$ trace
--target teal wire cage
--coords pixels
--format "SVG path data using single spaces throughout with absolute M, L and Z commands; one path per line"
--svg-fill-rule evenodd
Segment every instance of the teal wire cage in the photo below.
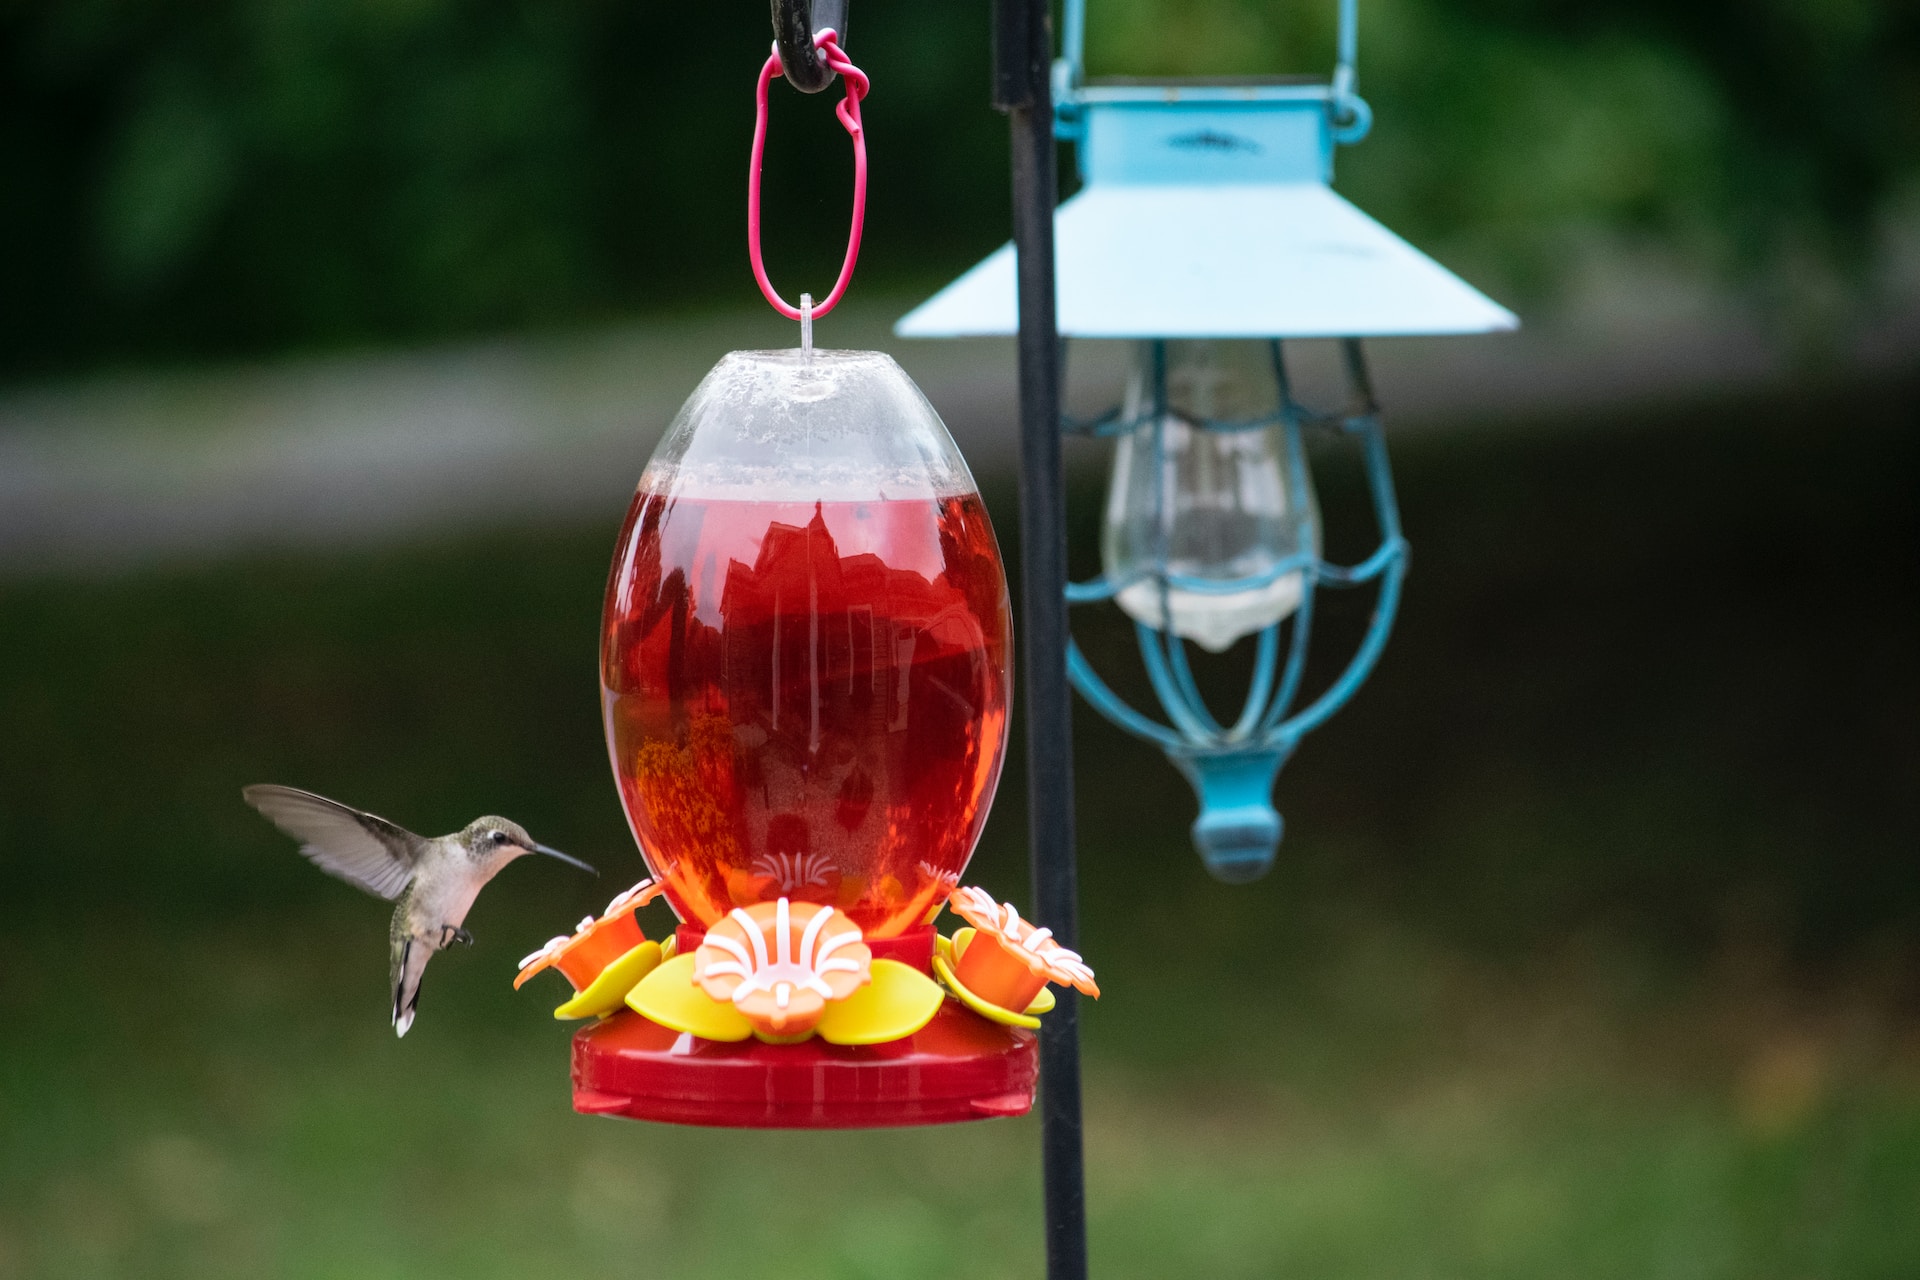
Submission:
M 1117 579 L 1107 574 L 1066 587 L 1069 604 L 1110 601 L 1140 578 L 1164 598 L 1176 590 L 1216 596 L 1252 592 L 1297 575 L 1300 597 L 1290 616 L 1257 631 L 1252 678 L 1239 714 L 1230 724 L 1215 717 L 1200 692 L 1184 641 L 1170 629 L 1133 621 L 1142 663 L 1165 722 L 1143 713 L 1124 699 L 1099 675 L 1075 641 L 1069 640 L 1068 676 L 1083 698 L 1112 723 L 1161 749 L 1194 787 L 1201 805 L 1191 833 L 1206 868 L 1222 880 L 1238 883 L 1258 878 L 1272 865 L 1284 825 L 1270 798 L 1280 769 L 1305 735 L 1321 725 L 1348 701 L 1374 668 L 1394 622 L 1407 560 L 1383 430 L 1359 340 L 1342 342 L 1351 403 L 1343 412 L 1315 413 L 1295 399 L 1284 344 L 1276 338 L 1268 343 L 1278 401 L 1271 416 L 1235 420 L 1201 419 L 1195 424 L 1205 431 L 1240 432 L 1279 428 L 1285 444 L 1289 506 L 1304 511 L 1313 505 L 1305 436 L 1310 430 L 1330 433 L 1354 443 L 1361 453 L 1379 539 L 1376 549 L 1357 565 L 1336 565 L 1312 550 L 1280 558 L 1257 574 L 1235 579 L 1180 574 L 1163 551 L 1157 562 Z M 1299 705 L 1319 587 L 1351 588 L 1378 583 L 1374 606 L 1364 637 L 1337 679 L 1304 706 Z M 1147 433 L 1156 462 L 1163 463 L 1169 404 L 1164 340 L 1151 343 L 1151 392 L 1133 414 L 1111 413 L 1091 422 L 1065 421 L 1069 432 L 1105 437 Z

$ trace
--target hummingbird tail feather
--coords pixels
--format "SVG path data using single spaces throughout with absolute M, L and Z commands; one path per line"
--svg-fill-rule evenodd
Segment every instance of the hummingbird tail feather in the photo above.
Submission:
M 414 963 L 417 941 L 409 937 L 402 940 L 396 954 L 393 969 L 393 987 L 392 1018 L 397 1037 L 404 1037 L 415 1019 L 421 982 L 425 967 L 425 960 L 430 953 L 423 947 L 418 949 L 423 953 L 418 963 Z

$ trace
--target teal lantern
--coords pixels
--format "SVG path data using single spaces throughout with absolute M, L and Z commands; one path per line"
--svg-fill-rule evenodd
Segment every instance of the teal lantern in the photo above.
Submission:
M 1133 367 L 1119 406 L 1101 418 L 1062 427 L 1115 441 L 1098 579 L 1067 587 L 1072 604 L 1113 601 L 1131 618 L 1159 716 L 1129 705 L 1071 645 L 1068 672 L 1077 690 L 1110 721 L 1160 747 L 1192 784 L 1200 801 L 1192 838 L 1207 869 L 1229 883 L 1254 880 L 1273 864 L 1283 826 L 1271 799 L 1278 772 L 1304 736 L 1330 718 L 1364 682 L 1384 649 L 1407 565 L 1383 431 L 1360 341 L 1366 337 L 1479 333 L 1516 328 L 1517 318 L 1332 191 L 1334 149 L 1365 137 L 1372 114 L 1355 87 L 1356 0 L 1340 0 L 1337 65 L 1331 79 L 1087 81 L 1083 74 L 1084 0 L 1066 0 L 1063 56 L 1054 67 L 1056 134 L 1075 143 L 1083 188 L 1055 211 L 1058 327 L 1063 338 L 1132 342 Z M 1327 562 L 1305 445 L 1308 432 L 1331 434 L 1358 450 L 1365 467 L 1379 542 L 1358 564 Z M 901 337 L 1012 335 L 1017 329 L 1014 250 L 1004 246 L 898 322 Z M 1371 623 L 1338 677 L 1307 701 L 1301 693 L 1320 588 L 1374 590 Z M 1350 393 L 1343 408 L 1318 413 L 1295 399 L 1285 345 L 1288 339 L 1339 339 Z M 1238 715 L 1218 718 L 1200 697 L 1187 646 L 1218 652 L 1246 640 L 1255 646 L 1253 676 Z

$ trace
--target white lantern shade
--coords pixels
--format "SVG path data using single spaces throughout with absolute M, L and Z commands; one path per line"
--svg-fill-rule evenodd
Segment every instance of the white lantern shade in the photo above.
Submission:
M 1086 90 L 1085 188 L 1055 211 L 1058 331 L 1075 338 L 1359 337 L 1475 333 L 1514 329 L 1517 318 L 1335 193 L 1327 186 L 1332 152 L 1322 99 L 1275 90 Z M 1014 254 L 1007 244 L 904 317 L 895 329 L 903 338 L 1010 335 L 1018 330 Z

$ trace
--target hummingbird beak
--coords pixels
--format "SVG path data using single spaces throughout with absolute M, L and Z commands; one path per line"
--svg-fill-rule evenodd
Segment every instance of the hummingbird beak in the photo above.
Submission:
M 597 877 L 599 873 L 595 868 L 585 862 L 570 856 L 550 847 L 535 843 L 531 851 L 551 857 L 592 874 Z

